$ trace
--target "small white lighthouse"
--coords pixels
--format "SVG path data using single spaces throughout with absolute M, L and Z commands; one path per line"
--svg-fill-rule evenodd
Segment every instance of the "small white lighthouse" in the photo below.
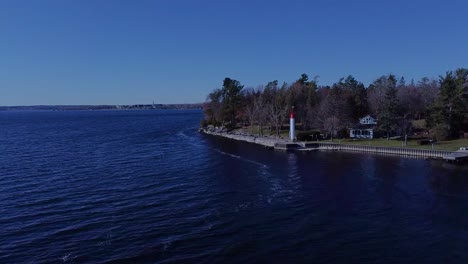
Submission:
M 294 106 L 292 106 L 290 114 L 290 133 L 289 131 L 290 140 L 293 141 L 295 140 L 295 119 Z

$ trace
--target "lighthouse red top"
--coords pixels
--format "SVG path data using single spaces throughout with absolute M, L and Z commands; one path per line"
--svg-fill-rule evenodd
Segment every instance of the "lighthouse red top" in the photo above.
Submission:
M 294 107 L 292 107 L 290 114 L 290 118 L 293 119 L 295 118 Z

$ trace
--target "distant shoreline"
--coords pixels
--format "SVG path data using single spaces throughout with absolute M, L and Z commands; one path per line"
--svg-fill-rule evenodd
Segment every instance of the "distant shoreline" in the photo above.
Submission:
M 0 106 L 0 111 L 5 111 L 30 110 L 28 111 L 37 110 L 62 111 L 77 110 L 155 110 L 178 109 L 182 110 L 191 109 L 202 109 L 203 104 L 199 103 L 200 104 L 151 104 L 121 105 L 44 105 L 22 106 Z

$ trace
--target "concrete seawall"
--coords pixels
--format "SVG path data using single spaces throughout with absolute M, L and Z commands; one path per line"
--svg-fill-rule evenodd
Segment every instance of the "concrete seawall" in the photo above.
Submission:
M 413 156 L 429 158 L 436 158 L 441 159 L 445 156 L 453 153 L 452 151 L 430 150 L 419 149 L 405 148 L 391 147 L 373 146 L 357 145 L 353 145 L 333 143 L 317 142 L 319 143 L 315 143 L 315 147 L 321 150 L 351 151 L 354 152 L 365 152 L 386 154 L 390 154 L 408 156 Z M 312 147 L 313 143 L 308 146 Z
M 342 151 L 366 153 L 374 153 L 395 155 L 442 159 L 455 153 L 451 151 L 433 150 L 391 147 L 375 146 L 357 145 L 343 144 L 327 142 L 292 142 L 286 139 L 270 137 L 255 136 L 248 134 L 231 133 L 211 131 L 203 129 L 199 132 L 210 135 L 218 136 L 235 140 L 253 143 L 277 150 L 288 151 Z

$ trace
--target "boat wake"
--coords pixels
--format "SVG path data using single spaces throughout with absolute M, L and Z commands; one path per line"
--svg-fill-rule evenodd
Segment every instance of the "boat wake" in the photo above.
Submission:
M 219 153 L 223 155 L 229 156 L 233 158 L 241 160 L 245 162 L 257 165 L 263 168 L 267 169 L 270 167 L 267 165 L 253 160 L 247 159 L 238 155 L 233 154 L 222 151 L 218 149 L 214 148 L 213 150 L 214 150 Z

